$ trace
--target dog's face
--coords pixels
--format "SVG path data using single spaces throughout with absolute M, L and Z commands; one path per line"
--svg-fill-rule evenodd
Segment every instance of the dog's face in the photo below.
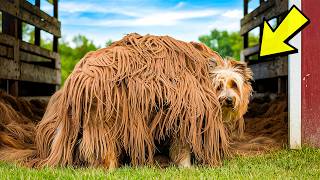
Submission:
M 220 103 L 222 108 L 223 118 L 224 121 L 235 121 L 242 117 L 247 110 L 250 94 L 251 96 L 252 88 L 250 82 L 252 78 L 252 73 L 245 63 L 237 61 L 230 59 L 228 59 L 223 61 L 215 62 L 216 63 L 215 67 L 211 69 L 211 75 L 216 92 Z

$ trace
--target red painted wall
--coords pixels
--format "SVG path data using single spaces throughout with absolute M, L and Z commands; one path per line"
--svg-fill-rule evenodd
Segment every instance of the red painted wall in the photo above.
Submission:
M 306 16 L 310 19 L 310 23 L 302 32 L 302 143 L 315 145 L 320 147 L 320 0 L 302 0 L 302 10 Z

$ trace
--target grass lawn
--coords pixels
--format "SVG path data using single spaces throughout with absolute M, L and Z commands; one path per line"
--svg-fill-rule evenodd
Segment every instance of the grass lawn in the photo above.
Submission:
M 143 178 L 154 179 L 223 179 L 290 179 L 295 178 L 302 179 L 320 179 L 320 149 L 308 148 L 305 147 L 301 150 L 283 150 L 266 155 L 262 155 L 254 157 L 238 157 L 231 160 L 226 160 L 223 166 L 217 168 L 195 167 L 188 169 L 181 169 L 174 167 L 170 167 L 165 169 L 151 168 L 146 167 L 136 168 L 125 167 L 109 172 L 102 169 L 76 169 L 68 168 L 52 169 L 48 168 L 39 170 L 23 168 L 15 165 L 10 164 L 0 163 L 0 179 L 82 179 L 141 179 Z

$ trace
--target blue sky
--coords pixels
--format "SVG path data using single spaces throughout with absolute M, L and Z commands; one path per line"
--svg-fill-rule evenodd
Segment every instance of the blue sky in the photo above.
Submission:
M 197 41 L 199 36 L 204 34 L 208 34 L 212 29 L 216 28 L 221 30 L 236 31 L 240 30 L 240 20 L 243 14 L 242 6 L 243 0 L 189 0 L 110 0 L 100 1 L 96 0 L 59 0 L 59 19 L 62 24 L 62 33 L 63 39 L 70 41 L 72 37 L 78 34 L 82 34 L 93 40 L 95 44 L 103 46 L 108 39 L 117 40 L 128 33 L 135 32 L 143 34 L 169 35 L 181 40 L 190 41 Z M 52 7 L 44 0 L 41 1 L 42 9 L 52 15 Z

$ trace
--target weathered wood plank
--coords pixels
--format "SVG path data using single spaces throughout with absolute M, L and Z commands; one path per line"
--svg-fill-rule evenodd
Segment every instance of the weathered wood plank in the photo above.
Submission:
M 6 44 L 4 45 L 14 46 L 15 42 L 15 38 L 12 36 L 2 33 L 0 33 L 0 44 Z
M 42 56 L 34 55 L 36 54 L 31 54 L 27 52 L 23 51 L 20 51 L 20 59 L 21 61 L 32 62 L 52 62 L 53 60 Z
M 61 75 L 60 70 L 44 67 L 26 63 L 20 62 L 20 64 L 12 59 L 11 60 L 6 58 L 0 57 L 0 67 L 6 67 L 4 68 L 0 68 L 0 78 L 3 79 L 18 80 L 34 82 L 42 83 L 55 84 L 60 84 L 61 80 Z
M 260 45 L 255 45 L 257 46 L 250 47 L 245 49 L 241 51 L 241 54 L 245 57 L 247 57 L 258 53 L 259 51 Z
M 0 11 L 5 12 L 14 16 L 17 16 L 19 11 L 18 7 L 16 6 L 14 5 L 16 4 L 9 2 L 11 1 L 5 0 L 0 0 Z
M 60 57 L 58 53 L 54 52 L 51 51 L 40 47 L 23 41 L 18 41 L 19 43 L 20 49 L 26 52 L 26 53 L 30 53 L 35 55 L 42 56 L 45 58 L 52 59 L 56 59 L 54 60 L 59 61 L 58 64 L 60 64 Z M 13 47 L 16 43 L 15 38 L 9 35 L 4 34 L 0 33 L 0 45 L 2 44 Z M 5 51 L 4 49 L 3 51 Z M 11 57 L 10 55 L 9 57 Z M 57 67 L 59 67 L 58 65 Z
M 7 13 L 19 18 L 19 19 L 35 26 L 52 34 L 57 37 L 61 37 L 61 23 L 54 17 L 52 17 L 48 15 L 44 12 L 40 10 L 40 8 L 31 5 L 30 3 L 23 0 L 17 1 L 20 3 L 20 7 L 6 0 L 0 0 L 0 10 Z
M 60 23 L 56 24 L 51 23 L 33 14 L 28 11 L 24 10 L 26 9 L 21 9 L 20 12 L 19 18 L 24 21 L 37 27 L 50 33 L 51 34 L 55 35 L 53 36 L 61 37 L 60 27 Z
M 11 59 L 15 58 L 13 56 L 13 48 L 9 46 L 1 45 L 0 43 L 0 56 Z
M 60 77 L 58 77 L 58 72 L 59 70 L 54 69 L 35 65 L 26 63 L 21 63 L 21 72 L 19 80 L 34 82 L 42 83 L 55 84 L 60 84 Z
M 275 3 L 275 0 L 268 0 L 270 1 L 263 2 L 254 10 L 248 14 L 247 14 L 242 18 L 240 22 L 242 22 L 239 24 L 243 25 L 249 22 L 250 21 L 252 21 L 256 17 L 261 14 L 265 11 L 273 7 Z
M 30 44 L 26 42 L 21 41 L 20 44 L 20 48 L 25 51 L 33 53 L 39 55 L 43 56 L 48 58 L 55 59 L 60 56 L 58 54 L 58 53 L 53 52 L 49 50 L 42 48 L 38 46 L 36 46 L 32 44 Z
M 288 62 L 287 57 L 279 57 L 274 60 L 250 65 L 249 66 L 253 72 L 253 76 L 255 80 L 271 78 L 285 76 L 289 75 L 288 74 Z
M 240 34 L 243 35 L 248 32 L 262 24 L 264 19 L 269 20 L 279 16 L 288 11 L 288 6 L 287 1 L 283 1 L 276 0 L 275 3 L 275 5 L 271 8 L 265 9 L 262 14 L 258 14 L 249 18 L 248 19 L 246 23 L 242 23 L 240 31 Z M 251 13 L 247 15 L 248 16 L 250 16 Z
M 1 68 L 0 69 L 0 78 L 3 79 L 17 80 L 19 78 L 20 74 L 19 66 L 18 62 L 15 62 L 12 58 L 11 60 L 3 57 L 0 57 L 0 67 L 3 67 Z
M 38 7 L 33 5 L 29 2 L 25 0 L 20 0 L 20 7 L 24 9 L 37 16 L 45 21 L 54 24 L 52 25 L 59 26 L 60 24 L 60 23 L 56 18 L 51 16 L 44 12 Z

